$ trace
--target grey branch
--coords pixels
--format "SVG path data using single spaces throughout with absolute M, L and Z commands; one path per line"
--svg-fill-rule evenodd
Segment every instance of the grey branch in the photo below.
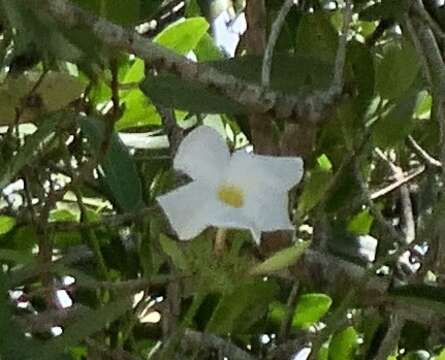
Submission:
M 194 349 L 201 347 L 213 349 L 218 349 L 226 356 L 230 359 L 237 360 L 254 360 L 255 358 L 246 351 L 245 351 L 228 341 L 218 336 L 212 334 L 208 334 L 202 333 L 189 329 L 185 331 L 184 337 L 181 343 L 181 347 L 185 349 L 193 348 Z
M 433 100 L 433 114 L 435 114 L 441 130 L 441 153 L 440 160 L 443 164 L 445 160 L 445 115 L 443 106 L 443 97 L 445 93 L 445 67 L 439 47 L 433 34 L 429 27 L 413 18 L 412 23 L 423 52 L 418 56 L 425 56 L 427 65 L 431 76 L 431 84 Z M 445 170 L 443 167 L 442 171 L 442 175 L 445 179 Z
M 102 40 L 104 44 L 115 50 L 119 50 L 134 54 L 159 69 L 170 72 L 182 79 L 197 82 L 237 102 L 247 108 L 250 112 L 274 114 L 278 118 L 294 120 L 317 122 L 323 119 L 329 107 L 341 93 L 343 72 L 344 57 L 347 39 L 341 38 L 339 46 L 339 54 L 336 64 L 333 86 L 325 92 L 319 92 L 307 97 L 296 96 L 265 88 L 258 84 L 249 83 L 229 74 L 221 72 L 206 64 L 194 62 L 141 36 L 135 31 L 126 29 L 89 13 L 72 4 L 67 0 L 33 0 L 34 5 L 46 9 L 61 25 L 68 29 L 73 29 L 84 26 L 92 30 L 93 35 Z
M 377 354 L 374 360 L 385 360 L 393 353 L 397 346 L 400 336 L 401 331 L 403 328 L 405 322 L 398 314 L 394 314 L 391 318 L 389 327 L 381 344 Z
M 414 11 L 418 14 L 420 18 L 424 20 L 427 25 L 432 29 L 435 35 L 443 41 L 445 41 L 445 34 L 439 25 L 431 16 L 425 8 L 422 1 L 420 0 L 415 0 L 413 6 Z

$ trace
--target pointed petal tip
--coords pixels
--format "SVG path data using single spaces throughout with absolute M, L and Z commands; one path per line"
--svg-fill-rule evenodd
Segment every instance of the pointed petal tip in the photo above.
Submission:
M 179 147 L 173 162 L 173 167 L 177 170 L 182 171 L 194 179 L 206 180 L 211 182 L 218 178 L 218 174 L 222 173 L 229 163 L 230 153 L 225 140 L 216 130 L 206 125 L 202 125 L 195 128 L 183 139 Z

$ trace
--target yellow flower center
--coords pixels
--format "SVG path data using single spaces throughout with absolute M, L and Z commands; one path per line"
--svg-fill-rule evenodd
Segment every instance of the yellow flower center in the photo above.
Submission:
M 219 200 L 228 205 L 235 208 L 241 208 L 244 204 L 244 195 L 242 189 L 234 185 L 230 184 L 223 184 L 219 186 L 217 194 Z

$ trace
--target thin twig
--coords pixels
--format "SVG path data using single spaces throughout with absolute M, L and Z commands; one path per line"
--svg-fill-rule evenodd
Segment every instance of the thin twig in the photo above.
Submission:
M 102 219 L 85 223 L 68 221 L 52 222 L 48 224 L 48 228 L 52 230 L 61 231 L 78 230 L 83 229 L 103 227 L 117 227 L 129 224 L 132 222 L 136 221 L 149 215 L 152 215 L 160 211 L 160 209 L 156 204 L 155 206 L 147 207 L 140 209 L 139 211 L 127 213 L 111 215 L 106 215 L 102 217 Z
M 433 157 L 424 149 L 419 145 L 411 135 L 409 135 L 408 138 L 408 143 L 409 145 L 416 154 L 417 155 L 426 163 L 426 165 L 437 168 L 442 168 L 442 163 Z
M 327 92 L 325 102 L 330 103 L 332 99 L 340 95 L 343 89 L 344 79 L 344 72 L 346 56 L 347 47 L 347 43 L 348 33 L 349 27 L 352 21 L 353 5 L 351 0 L 345 0 L 345 6 L 343 16 L 343 23 L 339 40 L 338 48 L 335 61 L 334 69 L 333 80 L 330 87 Z
M 165 108 L 164 106 L 155 104 L 156 109 L 160 115 L 163 126 L 166 133 L 169 141 L 170 151 L 170 158 L 174 158 L 177 150 L 182 140 L 184 135 L 183 130 L 177 123 L 174 111 L 173 109 Z
M 402 212 L 401 216 L 404 226 L 405 242 L 408 243 L 412 242 L 415 238 L 416 234 L 415 227 L 415 222 L 413 212 L 413 208 L 410 194 L 409 189 L 406 182 L 399 187 Z M 388 164 L 392 171 L 397 182 L 404 179 L 403 170 L 398 166 L 391 161 L 380 149 L 376 148 L 375 151 L 379 157 L 385 161 Z
M 398 314 L 391 315 L 390 323 L 389 327 L 382 342 L 381 343 L 376 356 L 373 360 L 386 360 L 393 353 L 396 348 L 400 338 L 400 334 L 404 326 L 405 322 Z
M 365 200 L 371 212 L 378 224 L 385 230 L 385 234 L 389 235 L 390 238 L 395 241 L 399 244 L 405 244 L 405 238 L 399 234 L 392 224 L 387 221 L 384 217 L 381 211 L 375 204 L 371 198 L 371 196 L 368 185 L 366 181 L 363 177 L 360 170 L 359 166 L 359 162 L 355 158 L 354 165 L 354 174 L 360 186 L 362 192 L 365 198 Z
M 445 111 L 444 107 L 445 85 L 445 66 L 443 58 L 435 37 L 431 29 L 421 21 L 413 17 L 412 23 L 422 48 L 431 77 L 432 101 L 433 99 L 432 116 L 435 117 L 440 129 L 440 163 L 445 164 Z M 437 272 L 440 274 L 445 272 L 445 245 L 444 241 L 439 241 L 443 232 L 443 225 L 441 219 L 439 219 L 435 225 L 436 231 L 438 231 L 436 256 Z M 445 180 L 445 167 L 443 165 L 441 175 L 442 184 Z
M 374 201 L 375 200 L 388 194 L 396 190 L 405 184 L 411 181 L 417 177 L 425 172 L 426 168 L 423 166 L 411 173 L 405 177 L 401 178 L 393 183 L 379 190 L 374 191 L 370 195 L 370 199 Z
M 299 291 L 299 283 L 296 279 L 292 288 L 287 301 L 286 308 L 286 312 L 283 321 L 282 321 L 279 333 L 278 338 L 281 341 L 285 340 L 288 336 L 289 331 L 291 327 L 294 313 Z
M 263 59 L 262 68 L 262 84 L 265 88 L 270 86 L 270 81 L 272 61 L 274 49 L 280 33 L 285 21 L 287 15 L 291 8 L 294 4 L 294 0 L 285 0 L 275 20 L 272 25 L 271 30 L 267 44 Z
M 443 100 L 445 92 L 445 65 L 439 47 L 433 34 L 430 28 L 419 22 L 413 20 L 414 28 L 422 48 L 424 55 L 419 56 L 425 56 L 431 77 L 431 82 L 433 102 L 433 115 L 437 116 L 437 120 L 441 131 L 441 152 L 440 159 L 441 163 L 445 163 L 445 116 Z M 445 178 L 445 168 L 443 168 L 442 177 Z

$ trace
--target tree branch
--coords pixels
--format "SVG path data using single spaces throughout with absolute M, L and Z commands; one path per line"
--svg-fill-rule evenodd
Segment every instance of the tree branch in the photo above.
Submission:
M 243 350 L 238 347 L 230 342 L 222 338 L 215 335 L 202 333 L 189 329 L 187 329 L 184 334 L 184 337 L 181 343 L 181 347 L 186 348 L 198 348 L 202 346 L 213 349 L 218 349 L 223 354 L 230 359 L 237 360 L 254 360 L 255 358 L 246 351 Z
M 104 44 L 114 49 L 129 52 L 152 64 L 158 68 L 176 75 L 183 79 L 199 83 L 224 95 L 244 106 L 252 113 L 268 113 L 277 118 L 303 121 L 318 122 L 323 119 L 328 108 L 332 103 L 337 95 L 342 84 L 343 71 L 341 66 L 344 62 L 344 56 L 346 44 L 345 33 L 339 45 L 339 53 L 336 63 L 336 73 L 340 68 L 340 72 L 334 79 L 333 85 L 327 92 L 320 92 L 307 97 L 285 94 L 281 92 L 263 88 L 261 85 L 244 82 L 229 74 L 221 72 L 206 64 L 194 62 L 144 38 L 134 31 L 125 29 L 106 20 L 95 16 L 73 5 L 67 0 L 33 0 L 29 2 L 46 9 L 65 28 L 72 29 L 84 26 L 90 28 L 93 35 L 102 40 Z
M 378 352 L 374 360 L 386 360 L 393 352 L 396 348 L 399 341 L 401 331 L 402 331 L 405 321 L 397 314 L 391 315 L 390 323 L 389 327 L 381 344 L 380 345 Z

